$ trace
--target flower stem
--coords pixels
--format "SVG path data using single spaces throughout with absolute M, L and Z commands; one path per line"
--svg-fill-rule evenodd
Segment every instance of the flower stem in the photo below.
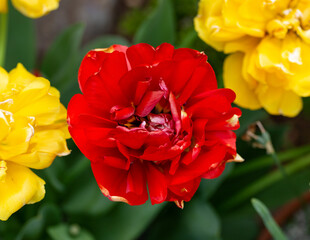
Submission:
M 7 32 L 8 18 L 8 14 L 6 13 L 2 14 L 0 14 L 0 66 L 4 67 L 5 61 L 6 48 L 7 40 Z

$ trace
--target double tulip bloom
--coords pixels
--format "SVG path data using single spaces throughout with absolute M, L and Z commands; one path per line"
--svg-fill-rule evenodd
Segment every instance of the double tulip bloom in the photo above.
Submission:
M 199 13 L 195 20 L 195 26 L 200 37 L 207 43 L 219 51 L 232 54 L 224 61 L 224 80 L 225 86 L 233 89 L 237 93 L 236 103 L 240 106 L 254 110 L 264 107 L 271 114 L 280 114 L 292 117 L 297 115 L 302 109 L 302 97 L 310 97 L 310 0 L 247 0 L 243 1 L 231 0 L 201 0 L 199 6 Z
M 103 194 L 113 201 L 122 201 L 134 206 L 147 202 L 149 192 L 152 205 L 173 200 L 179 207 L 183 207 L 184 201 L 189 201 L 197 189 L 202 178 L 214 178 L 220 175 L 228 161 L 238 161 L 236 150 L 236 136 L 232 131 L 239 127 L 240 110 L 231 106 L 236 96 L 231 89 L 218 89 L 214 73 L 204 53 L 189 49 L 175 49 L 171 44 L 163 44 L 155 49 L 147 44 L 138 44 L 128 48 L 117 44 L 109 48 L 90 51 L 83 60 L 79 72 L 79 82 L 82 93 L 74 96 L 68 105 L 68 122 L 71 135 L 76 144 L 90 161 L 94 175 Z
M 37 18 L 41 17 L 58 8 L 60 0 L 12 0 L 12 3 L 16 9 L 26 16 L 32 18 Z M 8 10 L 8 0 L 1 0 L 0 3 L 0 13 L 6 13 Z
M 55 88 L 51 87 L 49 81 L 41 77 L 36 77 L 31 74 L 20 64 L 8 74 L 4 69 L 0 67 L 0 197 L 0 220 L 6 220 L 13 213 L 19 209 L 24 205 L 34 203 L 39 201 L 45 196 L 44 181 L 29 169 L 40 169 L 47 168 L 52 162 L 56 156 L 63 156 L 70 153 L 66 144 L 66 138 L 70 137 L 67 129 L 66 118 L 66 110 L 59 100 L 60 94 Z

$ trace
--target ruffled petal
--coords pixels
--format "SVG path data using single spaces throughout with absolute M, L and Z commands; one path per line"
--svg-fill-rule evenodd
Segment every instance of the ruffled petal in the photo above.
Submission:
M 11 215 L 22 207 L 26 204 L 31 204 L 39 201 L 43 199 L 45 194 L 44 181 L 27 168 L 13 163 L 8 162 L 6 163 L 7 167 L 6 174 L 0 180 L 0 192 L 1 196 L 0 201 L 0 220 L 7 220 Z

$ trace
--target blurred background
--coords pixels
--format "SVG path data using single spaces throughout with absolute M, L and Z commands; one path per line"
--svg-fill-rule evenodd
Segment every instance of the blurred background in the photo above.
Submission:
M 44 200 L 34 205 L 27 205 L 15 214 L 6 222 L 0 222 L 0 240 L 21 239 L 42 239 L 65 240 L 72 239 L 87 240 L 98 239 L 129 240 L 133 239 L 144 240 L 162 239 L 177 240 L 189 239 L 194 240 L 232 240 L 271 239 L 262 222 L 251 203 L 253 197 L 260 199 L 269 209 L 289 239 L 302 240 L 310 239 L 310 196 L 309 192 L 310 160 L 310 100 L 304 98 L 304 111 L 294 119 L 270 116 L 263 110 L 256 111 L 242 110 L 241 127 L 237 132 L 237 147 L 239 153 L 246 161 L 241 164 L 228 163 L 223 176 L 213 180 L 203 180 L 196 194 L 182 211 L 173 202 L 152 206 L 149 202 L 145 205 L 132 207 L 122 203 L 111 202 L 102 195 L 92 175 L 89 162 L 79 151 L 70 139 L 69 146 L 73 153 L 65 158 L 57 158 L 50 168 L 37 172 L 46 182 L 46 196 Z M 113 44 L 131 45 L 135 43 L 146 42 L 156 46 L 163 42 L 169 42 L 178 47 L 190 47 L 206 53 L 217 76 L 219 87 L 223 87 L 222 73 L 224 54 L 217 52 L 199 39 L 193 27 L 193 18 L 197 15 L 198 0 L 61 0 L 59 9 L 42 18 L 34 21 L 22 16 L 11 7 L 9 19 L 9 35 L 6 67 L 8 71 L 16 66 L 16 62 L 22 62 L 30 70 L 36 71 L 50 80 L 62 93 L 62 102 L 67 105 L 71 97 L 79 91 L 77 80 L 77 71 L 82 58 L 90 49 L 108 47 Z M 270 136 L 276 152 L 274 155 L 268 155 L 265 148 L 253 140 L 247 133 L 262 134 L 254 124 L 260 120 Z M 275 163 L 274 158 L 279 159 L 283 167 L 282 171 Z

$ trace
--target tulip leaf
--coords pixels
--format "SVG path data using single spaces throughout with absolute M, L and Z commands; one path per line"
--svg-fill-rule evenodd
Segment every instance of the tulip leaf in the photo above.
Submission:
M 79 64 L 78 59 L 79 50 L 84 30 L 84 24 L 75 24 L 64 31 L 53 43 L 46 54 L 44 58 L 42 63 L 41 70 L 46 77 L 50 80 L 52 85 L 56 87 L 61 91 L 66 87 L 77 81 L 77 73 Z
M 283 175 L 279 169 L 265 175 L 258 179 L 254 182 L 246 185 L 247 186 L 236 193 L 232 195 L 230 199 L 226 200 L 219 208 L 227 210 L 235 207 L 241 203 L 255 195 L 279 181 L 283 179 Z M 285 166 L 284 169 L 288 176 L 289 176 L 301 171 L 306 168 L 310 166 L 310 153 L 293 161 Z
M 93 177 L 91 174 L 87 174 L 89 180 L 87 181 L 79 179 L 77 187 L 75 183 L 70 185 L 70 188 L 73 188 L 73 192 L 69 196 L 64 203 L 63 207 L 65 212 L 72 215 L 80 215 L 99 216 L 105 213 L 109 210 L 114 206 L 115 206 L 113 202 L 109 201 L 101 192 Z
M 251 201 L 253 206 L 262 219 L 266 227 L 275 240 L 288 240 L 288 239 L 284 234 L 278 225 L 273 218 L 268 209 L 260 200 L 256 199 L 253 198 Z
M 22 63 L 30 72 L 35 67 L 36 47 L 36 36 L 35 32 L 34 21 L 24 16 L 20 13 L 10 4 L 8 24 L 8 33 L 6 54 L 5 63 L 5 67 L 7 71 L 8 71 L 16 67 L 17 63 Z
M 107 214 L 98 218 L 88 220 L 89 227 L 95 235 L 96 239 L 101 239 L 103 235 L 105 240 L 130 240 L 137 239 L 145 230 L 148 226 L 157 216 L 166 204 L 164 203 L 156 205 L 150 206 L 152 205 L 148 202 L 143 205 L 137 206 L 131 206 L 127 204 L 121 203 L 117 203 L 113 210 Z
M 139 28 L 134 38 L 134 44 L 141 43 L 146 43 L 150 44 L 155 47 L 162 43 L 167 42 L 175 45 L 176 33 L 176 26 L 175 28 L 176 23 L 174 9 L 171 0 L 158 0 L 158 5 L 157 7 L 147 20 L 145 20 Z
M 87 231 L 83 229 L 82 229 L 77 225 L 73 225 L 69 226 L 66 224 L 61 224 L 56 226 L 50 227 L 47 230 L 47 231 L 52 240 L 94 240 L 95 238 Z
M 40 209 L 38 215 L 28 220 L 22 228 L 16 238 L 16 240 L 29 239 L 40 239 L 46 227 L 47 226 L 59 223 L 61 220 L 61 214 L 59 208 L 52 204 L 44 204 Z
M 213 240 L 217 240 L 221 239 L 220 234 L 221 229 L 219 217 L 210 204 L 203 201 L 194 197 L 190 202 L 186 203 L 183 210 L 178 208 L 171 203 L 160 215 L 152 225 L 149 229 L 149 233 L 146 239 L 151 240 L 155 240 L 159 239 L 164 240 L 189 240 L 187 239 L 196 240 L 204 239 Z

